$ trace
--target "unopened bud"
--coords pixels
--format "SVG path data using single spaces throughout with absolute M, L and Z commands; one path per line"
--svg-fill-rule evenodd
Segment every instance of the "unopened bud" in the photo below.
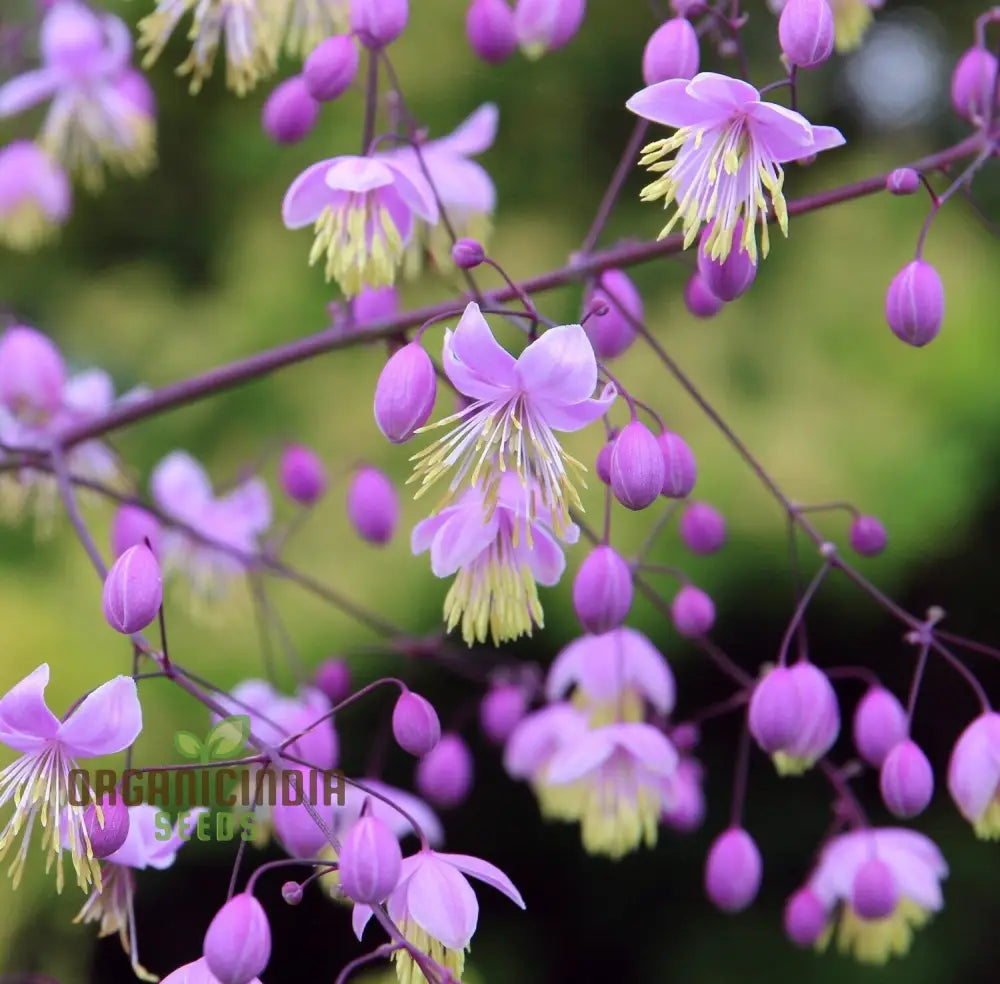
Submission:
M 521 687 L 511 684 L 494 687 L 484 697 L 480 705 L 479 712 L 480 723 L 484 734 L 494 744 L 501 745 L 505 743 L 527 712 L 528 705 L 527 696 Z
M 633 420 L 624 427 L 616 439 L 612 451 L 610 465 L 611 487 L 616 498 L 629 509 L 638 510 L 648 507 L 661 494 L 664 478 L 664 461 L 662 452 L 656 438 L 641 421 Z
M 108 858 L 121 848 L 128 835 L 130 824 L 129 811 L 119 791 L 113 795 L 103 797 L 99 804 L 90 804 L 84 812 L 83 822 L 94 857 L 98 859 Z M 97 815 L 100 806 L 101 816 Z
M 0 403 L 13 414 L 52 414 L 60 408 L 66 379 L 65 365 L 58 349 L 46 336 L 28 326 L 14 326 L 7 329 L 0 338 Z
M 221 984 L 248 984 L 266 968 L 271 953 L 271 935 L 267 917 L 260 903 L 251 895 L 244 892 L 234 896 L 225 903 L 212 920 L 204 939 L 203 951 L 208 968 Z
M 128 549 L 117 559 L 109 571 L 104 583 L 102 603 L 106 620 L 116 631 L 130 635 L 140 631 L 155 619 L 162 603 L 162 579 L 159 565 L 151 550 L 142 543 Z
M 595 635 L 604 634 L 621 625 L 627 616 L 633 600 L 632 572 L 623 558 L 611 546 L 599 545 L 592 550 L 579 569 L 573 583 L 573 599 L 574 609 L 581 624 L 586 631 Z
M 321 663 L 314 674 L 314 685 L 325 695 L 332 705 L 336 705 L 346 698 L 351 692 L 351 672 L 348 664 L 344 659 L 328 658 Z
M 921 182 L 919 173 L 911 168 L 904 167 L 893 170 L 887 178 L 886 189 L 892 194 L 901 196 L 914 194 L 919 188 Z
M 726 524 L 724 516 L 715 508 L 705 502 L 693 502 L 686 507 L 681 517 L 679 527 L 681 538 L 688 549 L 697 554 L 704 555 L 714 553 L 724 545 L 726 538 Z
M 664 458 L 664 478 L 661 494 L 669 498 L 685 498 L 692 492 L 697 480 L 697 464 L 694 455 L 686 441 L 678 435 L 669 431 L 665 431 L 656 437 Z
M 326 470 L 321 460 L 315 452 L 303 445 L 290 445 L 284 451 L 280 465 L 280 481 L 285 494 L 294 501 L 303 505 L 312 505 L 324 495 L 327 487 L 327 479 Z
M 974 46 L 966 51 L 955 66 L 951 81 L 951 98 L 953 107 L 959 116 L 969 121 L 979 123 L 989 118 L 996 92 L 998 69 L 998 61 L 993 53 L 980 46 Z
M 899 901 L 899 897 L 892 871 L 886 863 L 877 857 L 871 857 L 860 866 L 855 875 L 851 891 L 851 907 L 863 920 L 877 920 L 886 918 L 894 912 Z
M 880 767 L 891 750 L 906 738 L 908 731 L 908 723 L 905 710 L 900 702 L 891 692 L 880 686 L 872 686 L 857 705 L 853 721 L 853 737 L 855 746 L 862 759 L 876 768 Z
M 347 511 L 349 519 L 359 535 L 368 542 L 379 545 L 385 545 L 392 539 L 399 517 L 400 507 L 396 490 L 386 475 L 374 467 L 363 467 L 352 477 L 347 496 Z
M 884 526 L 876 517 L 865 515 L 859 515 L 852 520 L 849 536 L 851 546 L 860 555 L 869 557 L 878 555 L 884 550 L 887 543 L 887 534 Z
M 422 796 L 435 805 L 446 808 L 459 805 L 467 796 L 471 788 L 473 779 L 473 759 L 467 745 L 459 735 L 452 733 L 443 735 L 438 743 L 419 761 L 416 773 L 416 786 Z
M 262 126 L 266 133 L 275 141 L 282 144 L 294 144 L 305 138 L 312 130 L 318 119 L 320 106 L 310 93 L 302 76 L 298 75 L 287 79 L 274 88 L 264 104 L 262 112 Z
M 303 890 L 301 885 L 294 881 L 286 881 L 281 888 L 281 894 L 283 899 L 288 905 L 295 906 L 299 905 L 302 901 L 303 897 Z
M 705 892 L 714 905 L 724 912 L 733 913 L 743 910 L 753 902 L 759 890 L 762 874 L 762 860 L 759 850 L 750 835 L 744 829 L 732 827 L 719 836 L 713 844 L 707 857 L 705 871 Z
M 485 61 L 491 64 L 499 64 L 508 58 L 517 47 L 517 36 L 513 11 L 505 0 L 472 0 L 466 15 L 466 34 L 473 51 Z
M 905 819 L 915 817 L 926 809 L 933 795 L 934 785 L 933 770 L 925 754 L 914 741 L 906 739 L 895 746 L 887 755 L 880 770 L 880 788 L 885 805 L 895 816 Z
M 372 815 L 362 815 L 350 828 L 343 840 L 339 857 L 339 868 L 343 892 L 356 903 L 373 905 L 384 901 L 397 885 L 401 873 L 402 857 L 397 838 L 383 821 Z
M 386 47 L 400 36 L 407 25 L 409 14 L 408 0 L 351 0 L 350 9 L 352 30 L 366 47 L 377 50 Z
M 821 900 L 812 889 L 803 888 L 789 898 L 784 911 L 784 926 L 786 934 L 792 942 L 801 947 L 811 947 L 819 940 L 825 930 L 827 922 L 827 913 Z
M 328 38 L 319 44 L 306 59 L 303 68 L 303 78 L 310 95 L 319 102 L 335 100 L 348 90 L 356 75 L 359 64 L 359 55 L 357 45 L 352 37 L 343 35 Z
M 676 78 L 691 79 L 698 72 L 700 61 L 699 43 L 695 29 L 684 16 L 666 20 L 651 36 L 645 45 L 642 62 L 642 74 L 646 86 Z
M 827 0 L 787 0 L 779 18 L 778 33 L 782 51 L 790 64 L 799 68 L 814 68 L 826 62 L 834 50 L 835 28 L 833 13 Z
M 451 251 L 452 260 L 458 268 L 465 270 L 474 269 L 485 261 L 485 252 L 481 242 L 471 238 L 459 238 L 454 244 Z
M 427 422 L 433 409 L 436 397 L 436 376 L 433 363 L 419 343 L 411 342 L 394 353 L 383 368 L 376 385 L 374 400 L 375 419 L 382 433 L 393 443 L 403 443 L 411 438 L 415 432 Z
M 394 738 L 401 748 L 415 756 L 424 756 L 439 743 L 441 735 L 439 718 L 433 706 L 423 697 L 411 691 L 407 690 L 400 695 L 394 707 L 392 718 L 392 726 Z
M 684 297 L 685 305 L 690 313 L 697 318 L 704 319 L 712 318 L 720 312 L 725 305 L 725 302 L 712 293 L 699 272 L 694 272 L 685 286 Z
M 613 269 L 604 272 L 597 284 L 589 287 L 584 296 L 583 309 L 588 315 L 583 323 L 584 330 L 590 340 L 598 359 L 606 361 L 618 357 L 628 349 L 637 336 L 633 323 L 642 321 L 644 314 L 642 299 L 632 281 L 623 271 Z
M 730 302 L 740 297 L 752 284 L 757 274 L 757 265 L 748 252 L 742 245 L 743 229 L 743 221 L 738 219 L 733 234 L 732 248 L 726 257 L 720 261 L 711 258 L 708 245 L 711 240 L 711 226 L 705 231 L 698 252 L 698 271 L 704 284 L 713 295 L 723 301 Z
M 680 635 L 691 638 L 699 637 L 708 633 L 714 625 L 716 612 L 714 603 L 709 595 L 693 585 L 685 585 L 675 596 L 671 605 L 671 615 L 674 626 Z
M 113 555 L 117 558 L 130 547 L 148 542 L 155 555 L 159 549 L 160 525 L 156 517 L 142 507 L 131 504 L 124 504 L 116 510 L 111 529 L 111 547 Z
M 914 260 L 905 266 L 893 279 L 886 294 L 885 313 L 888 324 L 895 335 L 903 341 L 915 347 L 922 347 L 934 339 L 940 330 L 944 315 L 945 297 L 943 285 L 935 267 L 922 260 Z
M 517 39 L 523 53 L 530 59 L 537 59 L 546 52 L 563 46 L 569 42 L 581 26 L 585 11 L 585 0 L 518 0 L 514 14 Z

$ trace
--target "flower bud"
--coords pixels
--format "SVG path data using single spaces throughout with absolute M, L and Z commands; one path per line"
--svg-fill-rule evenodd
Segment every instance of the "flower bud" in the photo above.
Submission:
M 374 400 L 375 420 L 382 432 L 392 443 L 405 443 L 429 418 L 436 400 L 436 377 L 433 362 L 418 342 L 410 342 L 392 355 L 382 370 L 376 385 Z
M 694 316 L 701 319 L 711 318 L 718 314 L 726 303 L 713 294 L 699 273 L 695 272 L 687 282 L 684 293 L 684 301 L 689 312 Z
M 850 528 L 849 537 L 852 548 L 860 555 L 868 557 L 880 554 L 885 548 L 887 541 L 887 534 L 883 525 L 875 516 L 859 515 L 854 518 Z
M 996 90 L 998 63 L 994 54 L 981 46 L 974 46 L 966 51 L 959 60 L 954 70 L 951 81 L 951 100 L 956 113 L 963 119 L 978 123 L 988 118 Z
M 302 76 L 293 76 L 276 86 L 265 101 L 262 112 L 262 125 L 265 132 L 276 142 L 282 144 L 293 144 L 302 140 L 310 133 L 317 122 L 320 106 L 310 93 Z
M 665 469 L 663 455 L 656 438 L 642 422 L 634 420 L 624 427 L 616 439 L 612 451 L 610 465 L 611 487 L 616 498 L 629 509 L 638 510 L 648 507 L 659 495 L 663 486 Z
M 776 769 L 782 775 L 799 775 L 808 769 L 831 748 L 838 735 L 840 726 L 839 708 L 834 690 L 827 675 L 807 660 L 801 660 L 788 669 L 781 686 L 791 683 L 793 693 L 777 694 L 789 703 L 784 712 L 794 723 L 791 733 L 779 746 L 767 750 L 771 751 Z M 770 700 L 775 700 L 775 694 L 770 694 Z
M 501 745 L 505 743 L 515 728 L 526 715 L 528 704 L 527 697 L 522 687 L 510 684 L 494 687 L 484 697 L 479 708 L 480 723 L 484 734 L 494 744 Z
M 665 431 L 656 437 L 664 458 L 664 479 L 660 494 L 672 498 L 686 498 L 691 492 L 696 484 L 697 474 L 696 460 L 688 444 L 678 435 L 669 431 Z
M 786 903 L 783 921 L 786 934 L 792 942 L 801 947 L 812 947 L 819 939 L 825 930 L 827 921 L 827 913 L 821 901 L 814 891 L 804 887 L 791 896 Z
M 391 285 L 379 288 L 365 287 L 353 300 L 353 315 L 355 327 L 362 328 L 390 319 L 398 312 L 398 299 L 395 289 Z
M 862 864 L 855 875 L 851 891 L 851 907 L 862 919 L 869 920 L 883 919 L 890 915 L 896 908 L 899 898 L 893 874 L 888 865 L 877 857 L 872 857 Z
M 585 317 L 581 322 L 598 358 L 605 361 L 621 356 L 630 346 L 638 335 L 632 325 L 633 321 L 641 322 L 644 315 L 642 299 L 631 280 L 622 271 L 613 269 L 604 272 L 597 284 L 589 287 L 584 296 L 583 308 Z
M 467 745 L 458 734 L 450 733 L 442 736 L 439 742 L 419 761 L 416 773 L 416 786 L 422 796 L 434 805 L 447 808 L 459 805 L 467 796 L 471 788 L 473 779 L 473 759 Z
M 343 840 L 339 857 L 339 870 L 343 892 L 356 903 L 373 905 L 384 901 L 397 885 L 401 874 L 402 856 L 397 838 L 383 821 L 371 815 L 362 815 L 350 828 Z
M 142 507 L 126 503 L 117 508 L 111 527 L 111 544 L 112 554 L 117 558 L 129 548 L 148 541 L 155 555 L 159 549 L 160 526 L 156 517 Z
M 617 437 L 617 431 L 613 431 L 609 437 L 607 443 L 603 445 L 596 459 L 595 466 L 596 473 L 601 482 L 607 485 L 611 485 L 611 458 L 615 441 Z
M 313 50 L 304 63 L 302 76 L 307 90 L 312 98 L 320 102 L 335 100 L 349 88 L 355 78 L 359 64 L 359 55 L 357 45 L 352 37 L 345 35 L 338 35 L 325 39 Z
M 28 326 L 13 326 L 5 331 L 0 339 L 0 404 L 15 415 L 28 414 L 52 414 L 60 408 L 66 379 L 65 365 L 58 349 L 46 336 Z
M 991 712 L 981 714 L 963 731 L 955 745 L 950 758 L 947 778 L 948 790 L 960 812 L 973 826 L 978 837 L 994 839 L 1000 836 L 1000 713 Z
M 208 968 L 221 984 L 248 984 L 264 970 L 269 961 L 271 949 L 271 937 L 269 924 L 262 906 L 252 895 L 245 892 L 234 896 L 226 902 L 213 918 L 204 938 L 203 953 Z
M 709 898 L 716 907 L 727 913 L 733 913 L 743 910 L 752 903 L 759 890 L 762 874 L 762 860 L 759 850 L 750 835 L 741 828 L 731 827 L 717 838 L 710 849 L 705 865 L 705 890 Z
M 398 521 L 400 508 L 397 493 L 388 477 L 377 469 L 367 466 L 359 469 L 351 480 L 347 497 L 347 511 L 349 519 L 359 535 L 368 542 L 379 545 L 386 545 L 392 538 Z
M 485 261 L 485 252 L 481 242 L 467 237 L 456 240 L 451 251 L 452 260 L 459 269 L 468 270 L 474 269 Z
M 892 281 L 886 294 L 885 311 L 887 321 L 894 334 L 903 341 L 916 347 L 922 347 L 934 339 L 939 332 L 944 316 L 945 298 L 943 285 L 935 268 L 923 260 L 914 260 L 902 268 Z
M 128 809 L 119 791 L 112 795 L 103 797 L 100 802 L 101 818 L 97 814 L 97 807 L 94 803 L 87 806 L 84 812 L 83 822 L 94 857 L 98 859 L 108 858 L 121 848 L 127 837 L 130 825 L 130 817 Z
M 886 187 L 891 194 L 902 196 L 914 194 L 919 188 L 921 182 L 919 173 L 911 168 L 904 167 L 893 170 L 887 178 Z
M 433 706 L 423 697 L 407 689 L 399 697 L 394 707 L 392 718 L 392 727 L 395 740 L 405 751 L 417 757 L 424 756 L 438 744 L 441 734 L 439 718 Z
M 927 757 L 914 741 L 907 739 L 898 743 L 887 755 L 880 770 L 880 788 L 883 800 L 891 813 L 900 818 L 906 819 L 914 817 L 924 811 L 931 801 L 934 787 L 933 771 Z
M 709 292 L 722 301 L 734 301 L 744 293 L 752 284 L 757 274 L 757 265 L 746 250 L 741 244 L 743 233 L 743 220 L 739 219 L 732 234 L 733 246 L 727 257 L 721 261 L 712 259 L 709 250 L 709 244 L 711 240 L 712 227 L 708 227 L 702 237 L 697 256 L 698 272 Z
M 642 62 L 642 74 L 646 86 L 676 78 L 691 79 L 698 72 L 700 61 L 699 43 L 695 29 L 688 20 L 681 16 L 666 21 L 652 34 L 645 45 Z
M 139 632 L 155 619 L 162 603 L 163 594 L 160 567 L 152 551 L 142 543 L 128 549 L 114 562 L 105 579 L 102 598 L 104 615 L 109 625 L 117 631 L 129 635 Z
M 714 603 L 709 595 L 693 585 L 685 585 L 676 594 L 671 605 L 671 615 L 675 628 L 680 635 L 690 638 L 700 637 L 708 633 L 714 625 L 716 612 Z
M 567 44 L 580 28 L 585 12 L 585 0 L 518 0 L 514 13 L 515 27 L 518 43 L 526 57 L 533 60 L 539 58 L 547 51 L 554 50 Z
M 472 0 L 466 15 L 466 34 L 473 51 L 487 63 L 498 64 L 507 59 L 517 47 L 517 38 L 514 14 L 506 0 Z
M 386 47 L 400 36 L 407 25 L 409 14 L 408 0 L 350 0 L 350 22 L 352 30 L 366 47 L 375 50 Z
M 800 727 L 801 709 L 793 675 L 788 667 L 776 666 L 756 684 L 748 707 L 748 727 L 758 745 L 768 754 L 773 754 L 788 746 L 792 742 Z
M 328 658 L 321 663 L 314 674 L 314 686 L 324 694 L 332 705 L 336 705 L 346 698 L 351 692 L 351 672 L 348 664 L 344 659 Z
M 294 501 L 303 505 L 313 505 L 325 494 L 327 486 L 327 477 L 325 468 L 319 457 L 308 447 L 301 445 L 289 445 L 284 451 L 280 466 L 280 481 L 285 494 Z
M 907 717 L 903 706 L 893 694 L 881 686 L 872 686 L 857 705 L 853 721 L 853 740 L 859 755 L 870 765 L 877 768 L 881 767 L 890 751 L 907 737 L 908 729 Z
M 598 635 L 608 632 L 622 624 L 631 607 L 633 596 L 632 574 L 629 566 L 614 549 L 606 545 L 599 545 L 593 549 L 584 561 L 576 575 L 573 586 L 573 599 L 574 609 L 583 628 L 591 634 Z
M 834 16 L 827 0 L 788 0 L 780 14 L 778 30 L 779 41 L 783 53 L 791 65 L 805 69 L 817 67 L 827 61 L 833 52 L 835 31 Z
M 303 897 L 303 891 L 302 887 L 299 883 L 290 880 L 282 884 L 281 893 L 283 899 L 288 905 L 295 906 L 299 905 L 302 901 Z
M 722 514 L 709 504 L 701 502 L 693 502 L 686 507 L 682 515 L 679 526 L 681 538 L 689 550 L 696 554 L 705 555 L 713 553 L 722 547 L 726 538 L 726 522 Z

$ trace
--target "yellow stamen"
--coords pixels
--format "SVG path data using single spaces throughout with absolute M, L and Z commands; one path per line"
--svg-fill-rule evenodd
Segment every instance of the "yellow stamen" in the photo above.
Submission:
M 439 940 L 432 937 L 412 919 L 408 918 L 401 921 L 399 928 L 404 938 L 410 942 L 416 949 L 430 957 L 434 962 L 451 972 L 455 980 L 461 981 L 465 960 L 465 951 L 448 948 Z M 399 949 L 392 953 L 399 984 L 425 984 L 425 976 L 407 949 Z
M 872 964 L 884 964 L 892 956 L 901 956 L 907 953 L 911 945 L 915 929 L 922 927 L 929 920 L 930 914 L 911 900 L 903 898 L 898 904 L 894 912 L 884 919 L 864 920 L 848 905 L 844 906 L 836 932 L 838 950 L 842 953 L 851 954 L 861 963 Z M 832 934 L 831 929 L 817 945 L 818 949 L 826 949 Z

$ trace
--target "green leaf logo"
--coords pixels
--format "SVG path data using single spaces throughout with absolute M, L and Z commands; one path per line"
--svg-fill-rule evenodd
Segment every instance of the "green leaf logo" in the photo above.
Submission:
M 205 747 L 208 760 L 223 760 L 232 757 L 243 749 L 249 737 L 250 731 L 250 720 L 249 715 L 243 714 L 222 718 L 210 731 L 205 740 Z
M 179 731 L 175 733 L 174 740 L 175 746 L 180 754 L 186 759 L 201 760 L 203 746 L 201 741 L 197 736 L 190 732 L 186 731 Z

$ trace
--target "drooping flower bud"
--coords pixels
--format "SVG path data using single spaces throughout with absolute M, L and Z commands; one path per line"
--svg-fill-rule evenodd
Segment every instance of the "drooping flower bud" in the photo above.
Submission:
M 632 573 L 627 563 L 614 549 L 606 545 L 599 545 L 592 550 L 579 569 L 573 583 L 573 599 L 574 609 L 583 628 L 591 634 L 598 635 L 608 632 L 622 624 L 631 608 L 633 597 Z
M 159 550 L 160 525 L 156 517 L 142 507 L 126 503 L 117 508 L 111 527 L 111 544 L 112 554 L 117 558 L 129 548 L 148 541 L 155 555 Z
M 595 471 L 600 481 L 606 485 L 611 485 L 611 459 L 614 445 L 618 431 L 613 431 L 608 440 L 602 447 L 598 454 L 595 464 Z
M 880 686 L 872 686 L 857 705 L 853 721 L 853 740 L 859 755 L 869 764 L 877 768 L 881 767 L 890 751 L 907 737 L 908 724 L 905 710 L 900 702 L 891 692 Z
M 515 728 L 525 716 L 528 706 L 527 696 L 521 687 L 511 684 L 495 686 L 484 696 L 479 708 L 480 725 L 487 738 L 497 746 L 505 743 Z
M 774 754 L 786 747 L 792 742 L 800 727 L 801 711 L 794 679 L 789 668 L 784 666 L 777 666 L 759 681 L 755 687 L 748 707 L 748 727 L 758 745 L 768 754 Z
M 691 79 L 698 72 L 700 61 L 699 41 L 695 30 L 688 19 L 677 17 L 666 21 L 652 34 L 645 45 L 642 62 L 642 74 L 646 86 L 676 78 Z
M 835 29 L 833 13 L 827 0 L 788 0 L 780 15 L 778 30 L 779 40 L 783 52 L 790 65 L 805 69 L 817 67 L 828 60 L 834 49 Z
M 909 738 L 893 747 L 885 758 L 880 771 L 880 788 L 886 807 L 897 817 L 907 819 L 919 815 L 930 803 L 934 788 L 933 770 L 924 752 Z
M 697 554 L 704 555 L 713 553 L 722 547 L 726 539 L 726 524 L 724 516 L 716 509 L 707 503 L 693 502 L 686 507 L 681 517 L 679 527 L 681 538 L 688 549 Z
M 52 414 L 61 406 L 66 377 L 66 369 L 58 348 L 43 334 L 27 326 L 14 326 L 7 329 L 0 338 L 0 404 L 15 415 L 30 414 Z
M 351 0 L 350 9 L 352 30 L 366 47 L 375 50 L 386 47 L 400 36 L 407 25 L 409 14 L 409 0 Z
M 887 178 L 886 187 L 890 193 L 899 196 L 911 195 L 918 190 L 921 182 L 919 173 L 911 168 L 904 167 L 893 170 Z
M 302 887 L 300 883 L 289 880 L 282 884 L 281 893 L 283 900 L 287 905 L 296 906 L 301 904 L 304 895 Z
M 853 519 L 850 529 L 849 536 L 851 546 L 859 555 L 868 557 L 878 555 L 884 550 L 887 543 L 887 534 L 884 526 L 875 516 L 859 515 Z
M 326 470 L 321 460 L 315 452 L 303 445 L 296 444 L 285 447 L 280 464 L 280 481 L 285 494 L 294 501 L 303 505 L 313 505 L 325 494 L 327 487 L 327 477 Z
M 585 11 L 585 0 L 518 0 L 514 14 L 517 39 L 522 52 L 530 59 L 537 59 L 546 52 L 563 46 L 569 42 L 581 26 Z
M 337 35 L 322 41 L 308 56 L 303 67 L 303 78 L 307 89 L 312 98 L 321 102 L 335 100 L 349 89 L 356 75 L 359 64 L 359 54 L 356 42 L 352 37 L 345 35 Z
M 374 415 L 380 430 L 392 443 L 405 443 L 429 418 L 436 400 L 436 376 L 432 361 L 419 343 L 411 342 L 394 353 L 383 368 L 376 385 L 374 400 Z
M 486 253 L 482 245 L 478 240 L 466 237 L 456 240 L 451 251 L 452 260 L 459 269 L 468 270 L 474 269 L 484 262 Z
M 670 498 L 686 498 L 692 491 L 697 481 L 697 464 L 694 455 L 686 441 L 677 434 L 669 431 L 665 431 L 656 437 L 664 458 L 664 479 L 660 494 Z
M 633 420 L 624 427 L 616 439 L 612 451 L 610 465 L 611 485 L 615 498 L 629 509 L 638 510 L 648 507 L 659 496 L 663 486 L 665 466 L 662 452 L 655 437 L 641 421 Z
M 388 320 L 396 314 L 398 309 L 398 298 L 395 288 L 391 286 L 376 288 L 366 287 L 353 300 L 353 319 L 356 327 L 362 328 Z
M 234 896 L 225 903 L 212 919 L 204 939 L 203 952 L 208 968 L 221 984 L 248 984 L 264 970 L 269 961 L 271 949 L 271 937 L 269 924 L 263 908 L 255 897 L 245 892 Z
M 983 121 L 989 117 L 991 105 L 995 96 L 998 67 L 997 58 L 993 53 L 980 46 L 973 46 L 964 53 L 956 65 L 951 80 L 951 100 L 956 113 L 965 120 L 978 123 Z
M 685 305 L 690 313 L 697 318 L 704 319 L 712 318 L 720 312 L 725 305 L 725 302 L 712 293 L 700 274 L 696 271 L 690 278 L 685 286 L 684 297 Z
M 457 806 L 465 799 L 471 789 L 473 778 L 473 760 L 469 748 L 458 734 L 450 733 L 442 736 L 439 742 L 419 761 L 416 773 L 416 786 L 423 797 L 435 805 L 445 808 Z
M 262 112 L 262 125 L 265 132 L 276 142 L 282 144 L 294 144 L 305 138 L 312 130 L 318 120 L 320 105 L 310 93 L 302 76 L 298 75 L 283 81 L 273 89 L 264 104 Z
M 473 51 L 488 64 L 499 64 L 508 58 L 518 46 L 514 14 L 506 0 L 472 0 L 466 15 L 466 34 Z
M 716 611 L 714 603 L 709 595 L 693 585 L 685 585 L 676 594 L 671 605 L 671 615 L 674 626 L 680 635 L 690 638 L 700 637 L 708 633 L 714 626 Z
M 972 825 L 978 837 L 986 839 L 1000 839 L 1000 713 L 991 712 L 982 714 L 966 727 L 955 744 L 949 763 L 947 783 L 949 791 L 960 812 Z
M 888 865 L 877 857 L 872 857 L 862 864 L 855 875 L 851 891 L 851 908 L 863 919 L 869 920 L 884 919 L 895 910 L 899 897 L 892 871 Z
M 827 913 L 822 902 L 813 890 L 804 887 L 791 896 L 786 903 L 783 921 L 786 934 L 792 942 L 801 947 L 812 947 L 819 939 L 825 930 L 827 921 Z
M 424 756 L 438 744 L 441 734 L 439 718 L 433 706 L 423 697 L 407 689 L 399 697 L 394 707 L 392 718 L 392 727 L 395 740 L 404 750 L 417 757 Z
M 347 497 L 347 511 L 349 519 L 359 535 L 368 542 L 379 545 L 385 545 L 392 539 L 399 517 L 400 507 L 396 490 L 386 475 L 377 469 L 367 466 L 359 469 L 351 480 Z
M 583 310 L 586 317 L 582 324 L 598 358 L 602 360 L 610 360 L 624 353 L 638 336 L 630 321 L 642 322 L 644 314 L 643 303 L 638 291 L 628 276 L 620 270 L 612 269 L 604 272 L 597 283 L 590 286 L 584 295 Z
M 343 840 L 339 857 L 339 867 L 342 890 L 349 898 L 358 903 L 373 905 L 384 901 L 397 885 L 401 873 L 402 855 L 397 838 L 383 821 L 371 815 L 363 815 L 351 826 Z
M 156 618 L 163 598 L 161 573 L 159 565 L 152 551 L 143 544 L 138 544 L 125 551 L 113 564 L 105 579 L 102 599 L 104 615 L 109 625 L 117 631 L 129 635 L 140 631 L 147 626 Z
M 347 697 L 351 691 L 351 672 L 348 663 L 344 660 L 331 657 L 323 661 L 316 670 L 314 677 L 314 685 L 325 695 L 332 705 L 336 705 Z
M 943 285 L 937 272 L 932 265 L 922 260 L 914 260 L 907 264 L 893 279 L 886 294 L 885 313 L 888 324 L 895 335 L 903 341 L 916 347 L 922 347 L 934 339 L 940 330 L 944 315 L 945 297 Z
M 129 811 L 120 793 L 103 797 L 99 803 L 89 805 L 84 812 L 83 821 L 94 858 L 103 859 L 115 853 L 124 843 L 128 835 L 130 824 Z M 100 805 L 101 816 L 98 817 L 97 809 Z
M 711 240 L 712 227 L 708 227 L 702 237 L 697 256 L 698 272 L 705 287 L 718 299 L 728 302 L 736 300 L 751 286 L 757 274 L 757 265 L 746 250 L 740 245 L 743 233 L 743 223 L 741 218 L 736 224 L 733 234 L 733 247 L 724 260 L 720 261 L 711 258 L 706 247 Z
M 762 874 L 762 859 L 755 842 L 745 830 L 732 826 L 720 835 L 713 843 L 707 857 L 705 869 L 705 891 L 711 902 L 723 912 L 733 913 L 743 910 L 753 902 L 759 890 Z

